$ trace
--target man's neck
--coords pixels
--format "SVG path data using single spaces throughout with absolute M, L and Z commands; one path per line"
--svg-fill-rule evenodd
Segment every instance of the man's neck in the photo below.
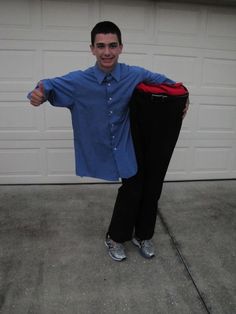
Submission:
M 117 63 L 111 68 L 104 68 L 99 66 L 99 64 L 97 64 L 98 68 L 103 72 L 107 74 L 109 74 L 114 70 L 117 65 Z

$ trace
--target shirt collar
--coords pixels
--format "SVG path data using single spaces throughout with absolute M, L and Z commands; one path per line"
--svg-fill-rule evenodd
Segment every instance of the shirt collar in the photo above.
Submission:
M 99 65 L 95 64 L 94 69 L 95 76 L 97 79 L 99 84 L 101 84 L 104 80 L 107 74 L 108 73 L 103 72 L 98 66 Z M 110 74 L 111 74 L 112 77 L 118 82 L 120 79 L 120 65 L 118 62 L 116 65 Z

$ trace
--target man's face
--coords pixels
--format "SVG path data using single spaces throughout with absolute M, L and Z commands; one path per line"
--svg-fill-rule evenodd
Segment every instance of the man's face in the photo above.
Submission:
M 98 67 L 105 72 L 109 72 L 113 69 L 117 62 L 120 54 L 122 51 L 123 45 L 120 45 L 118 41 L 117 35 L 115 34 L 107 33 L 109 34 L 98 34 L 96 35 L 94 45 L 90 46 L 92 52 L 94 56 L 96 56 Z

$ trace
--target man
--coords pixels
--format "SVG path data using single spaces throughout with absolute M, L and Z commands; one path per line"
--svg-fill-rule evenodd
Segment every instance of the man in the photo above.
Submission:
M 106 21 L 96 24 L 91 33 L 91 43 L 90 48 L 92 53 L 96 58 L 96 64 L 84 71 L 75 71 L 61 77 L 50 79 L 41 80 L 36 87 L 28 96 L 32 105 L 37 106 L 48 100 L 53 106 L 66 107 L 71 111 L 74 136 L 74 141 L 76 161 L 76 174 L 80 176 L 86 176 L 116 181 L 121 177 L 122 181 L 116 201 L 112 218 L 106 237 L 105 243 L 108 248 L 109 255 L 116 261 L 123 261 L 126 257 L 123 242 L 131 240 L 138 246 L 143 256 L 149 259 L 155 255 L 151 239 L 154 232 L 156 208 L 139 213 L 137 198 L 142 191 L 144 178 L 137 173 L 137 165 L 135 153 L 131 136 L 128 103 L 136 86 L 141 82 L 145 82 L 153 84 L 166 83 L 175 83 L 164 75 L 150 72 L 144 68 L 117 63 L 123 48 L 120 29 L 112 22 Z M 142 221 L 138 216 L 147 218 Z

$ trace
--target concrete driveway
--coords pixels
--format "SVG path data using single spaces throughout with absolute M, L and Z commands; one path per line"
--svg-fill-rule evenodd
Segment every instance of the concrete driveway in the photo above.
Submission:
M 159 314 L 199 314 L 203 313 L 228 314 L 236 314 L 236 181 L 187 182 L 165 183 L 159 205 L 160 209 L 154 240 L 158 256 L 151 260 L 145 260 L 131 243 L 125 243 L 128 259 L 123 262 L 115 262 L 107 255 L 104 238 L 110 219 L 118 185 L 114 184 L 68 185 L 42 185 L 0 186 L 0 314 L 101 314 L 106 313 Z

